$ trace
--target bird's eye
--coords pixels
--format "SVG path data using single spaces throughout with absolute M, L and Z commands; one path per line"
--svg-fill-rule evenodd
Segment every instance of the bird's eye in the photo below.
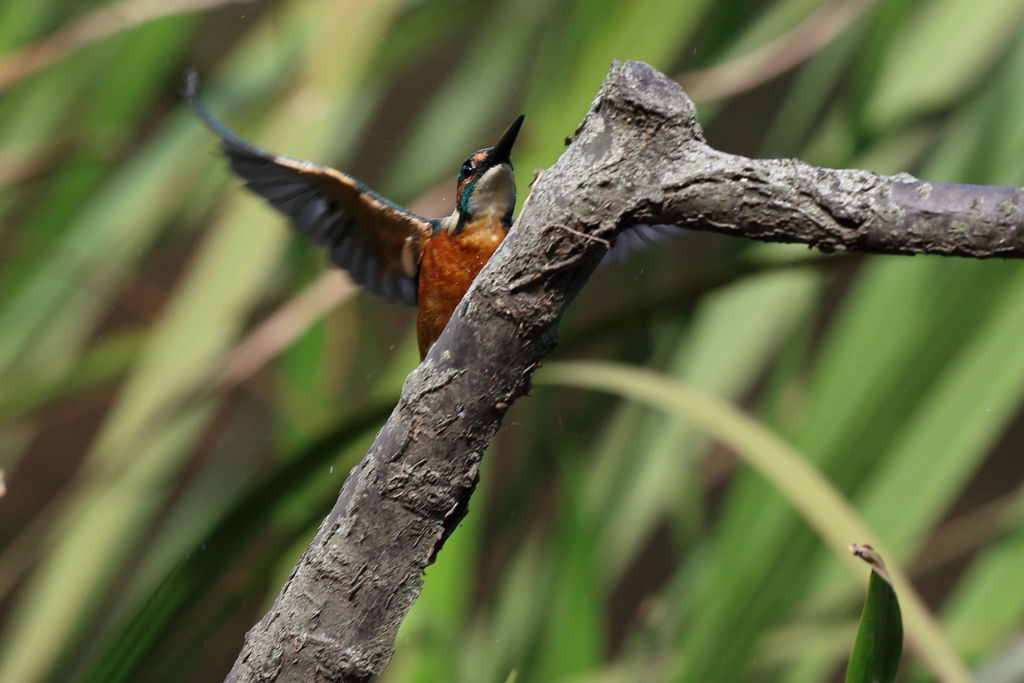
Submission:
M 460 180 L 465 178 L 472 173 L 473 169 L 473 165 L 471 160 L 467 159 L 463 164 L 460 171 Z

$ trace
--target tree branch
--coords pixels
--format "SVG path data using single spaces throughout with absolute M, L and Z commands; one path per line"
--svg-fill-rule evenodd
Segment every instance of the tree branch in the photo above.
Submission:
M 483 452 L 512 402 L 530 390 L 530 375 L 555 346 L 561 314 L 591 274 L 617 232 L 636 223 L 668 223 L 774 241 L 804 242 L 828 250 L 853 249 L 893 253 L 935 253 L 976 257 L 1024 255 L 1020 231 L 1024 193 L 1019 189 L 924 183 L 906 175 L 887 177 L 862 171 L 820 169 L 792 160 L 752 160 L 715 151 L 705 144 L 692 103 L 675 83 L 641 62 L 614 63 L 589 112 L 560 160 L 539 177 L 512 232 L 479 276 L 427 358 L 407 377 L 399 403 L 361 463 L 350 472 L 336 503 L 267 614 L 248 634 L 228 681 L 365 681 L 382 670 L 392 655 L 397 628 L 420 591 L 423 572 L 467 511 Z

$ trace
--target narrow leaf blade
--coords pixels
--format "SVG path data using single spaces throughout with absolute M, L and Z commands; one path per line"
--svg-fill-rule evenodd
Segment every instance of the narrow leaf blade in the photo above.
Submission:
M 853 544 L 850 549 L 852 553 L 869 564 L 872 568 L 868 591 L 857 634 L 848 665 L 845 679 L 845 683 L 888 683 L 895 680 L 902 651 L 903 637 L 902 619 L 897 597 L 891 584 L 883 562 L 870 546 Z

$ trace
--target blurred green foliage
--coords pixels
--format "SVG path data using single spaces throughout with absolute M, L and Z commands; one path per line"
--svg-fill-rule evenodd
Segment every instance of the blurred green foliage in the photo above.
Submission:
M 0 461 L 7 489 L 0 507 L 0 681 L 219 681 L 385 416 L 415 358 L 410 314 L 357 294 L 296 332 L 298 338 L 259 371 L 237 383 L 217 383 L 233 348 L 323 271 L 323 259 L 229 176 L 208 134 L 176 95 L 186 67 L 199 67 L 210 107 L 246 137 L 276 152 L 340 166 L 391 198 L 434 216 L 449 212 L 458 164 L 523 110 L 528 118 L 515 157 L 522 197 L 535 170 L 553 162 L 585 111 L 612 59 L 642 59 L 673 75 L 726 64 L 787 35 L 807 19 L 843 6 L 852 20 L 798 66 L 723 101 L 697 102 L 710 143 L 724 150 L 963 182 L 1024 184 L 1024 1 L 690 0 L 525 0 L 188 2 L 178 14 L 147 20 L 113 6 L 103 40 L 74 42 L 52 65 L 31 67 L 32 46 L 109 3 L 41 1 L 0 3 Z M 901 680 L 954 679 L 959 658 L 984 682 L 1024 680 L 1020 625 L 1024 619 L 1024 501 L 1020 409 L 1024 386 L 1024 269 L 1019 263 L 923 258 L 818 256 L 801 247 L 761 245 L 709 234 L 688 234 L 597 273 L 567 316 L 558 358 L 617 361 L 729 404 L 823 475 L 885 547 L 888 564 L 909 576 L 951 644 L 949 669 L 908 646 Z M 823 682 L 842 674 L 864 590 L 814 520 L 826 508 L 797 509 L 783 487 L 734 457 L 743 448 L 649 394 L 611 396 L 543 383 L 511 412 L 488 456 L 470 514 L 440 554 L 403 629 L 385 681 L 752 681 Z

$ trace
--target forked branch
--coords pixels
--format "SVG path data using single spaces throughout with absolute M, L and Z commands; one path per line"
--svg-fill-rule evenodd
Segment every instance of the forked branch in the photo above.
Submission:
M 249 632 L 228 681 L 366 681 L 382 670 L 392 655 L 398 626 L 420 592 L 423 571 L 467 512 L 483 453 L 512 402 L 529 391 L 531 374 L 556 344 L 559 321 L 618 231 L 638 223 L 679 225 L 771 241 L 802 242 L 828 250 L 844 249 L 904 254 L 931 253 L 975 257 L 1021 257 L 1024 192 L 1019 188 L 982 187 L 922 182 L 908 175 L 882 176 L 864 171 L 821 169 L 793 160 L 753 160 L 716 151 L 705 144 L 692 103 L 677 84 L 643 63 L 614 63 L 581 126 L 557 163 L 540 176 L 512 232 L 475 282 L 428 357 L 407 377 L 399 403 L 360 464 L 351 471 L 336 503 L 265 617 Z

